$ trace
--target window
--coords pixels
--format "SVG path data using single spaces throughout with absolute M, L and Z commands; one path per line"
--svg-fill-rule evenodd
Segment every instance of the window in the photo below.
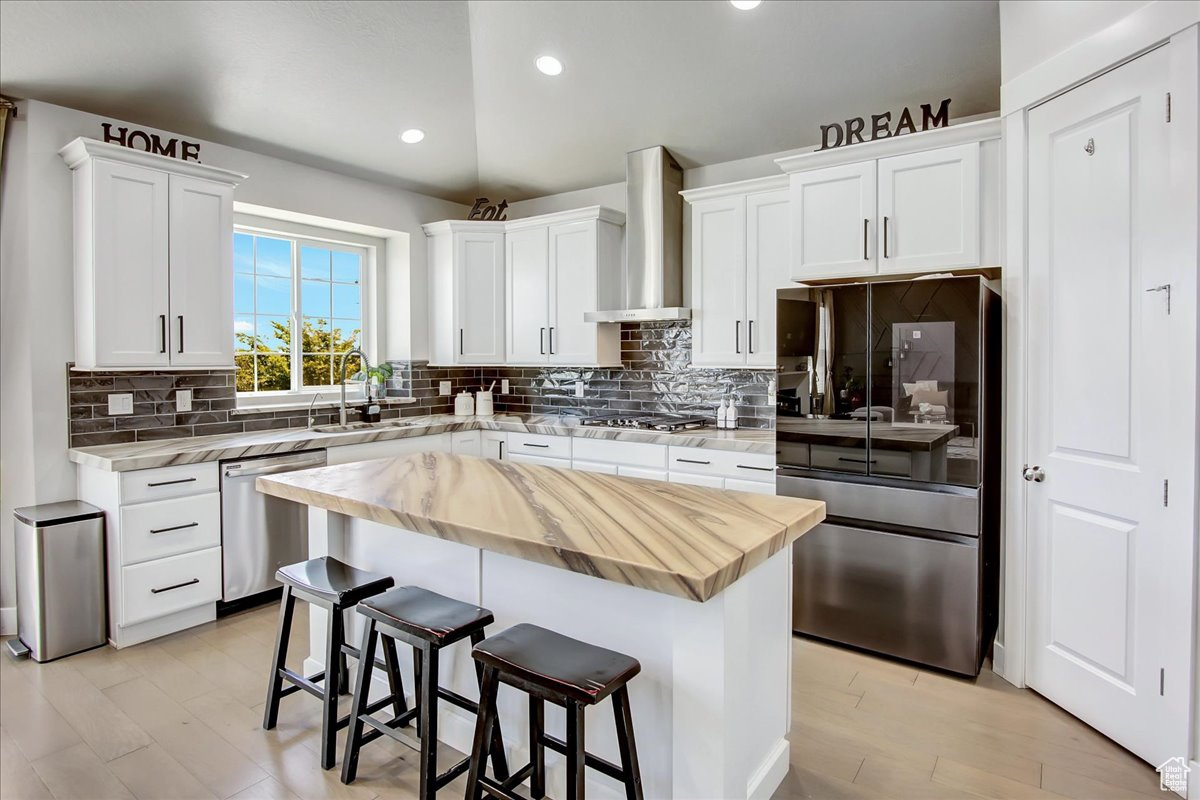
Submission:
M 235 338 L 236 387 L 239 393 L 295 393 L 332 387 L 337 381 L 341 354 L 360 346 L 363 339 L 363 279 L 368 253 L 363 247 L 271 233 L 237 229 L 234 236 Z M 347 377 L 362 369 L 357 356 L 347 362 Z

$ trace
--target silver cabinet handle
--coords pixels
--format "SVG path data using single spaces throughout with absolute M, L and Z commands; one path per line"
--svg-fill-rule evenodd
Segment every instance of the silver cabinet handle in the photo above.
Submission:
M 184 353 L 184 317 L 180 315 L 178 316 L 179 326 L 179 340 L 178 351 L 180 354 Z
M 155 529 L 150 529 L 148 533 L 157 534 L 192 528 L 200 526 L 198 522 L 192 522 L 190 523 Z
M 1043 482 L 1045 479 L 1045 472 L 1041 466 L 1025 466 L 1022 472 L 1022 476 L 1026 481 L 1033 482 Z
M 152 594 L 156 594 L 200 583 L 200 578 L 193 578 L 191 580 L 165 587 L 151 589 Z
M 180 484 L 191 482 L 195 482 L 198 478 L 192 477 L 188 478 L 156 482 L 148 482 L 147 487 L 157 487 Z
M 685 463 L 703 465 L 710 465 L 712 461 L 702 460 L 697 460 L 682 458 L 676 458 L 675 460 L 679 463 Z

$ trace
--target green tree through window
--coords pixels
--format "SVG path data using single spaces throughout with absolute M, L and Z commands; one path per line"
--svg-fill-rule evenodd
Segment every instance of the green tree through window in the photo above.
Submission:
M 291 387 L 291 325 L 274 320 L 271 333 L 272 339 L 283 342 L 289 352 L 278 352 L 254 334 L 242 332 L 235 333 L 240 353 L 236 357 L 236 391 L 241 392 L 266 391 L 288 391 Z M 341 328 L 328 329 L 325 320 L 311 321 L 306 319 L 302 326 L 303 386 L 332 385 L 337 379 L 340 354 L 354 348 L 361 332 L 358 328 L 345 337 Z M 356 356 L 347 361 L 347 377 L 351 376 L 362 369 L 360 358 Z M 258 375 L 255 386 L 255 362 L 257 358 Z

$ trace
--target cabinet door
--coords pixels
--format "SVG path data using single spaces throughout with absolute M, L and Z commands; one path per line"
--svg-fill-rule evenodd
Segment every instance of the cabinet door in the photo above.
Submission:
M 458 455 L 466 455 L 479 457 L 483 455 L 481 432 L 477 430 L 465 431 L 455 432 L 450 435 L 451 447 L 451 453 Z
M 790 284 L 791 225 L 789 191 L 783 190 L 747 195 L 746 203 L 747 253 L 746 257 L 747 287 L 746 292 L 747 314 L 747 365 L 774 367 L 776 363 L 776 291 Z
M 667 481 L 668 475 L 667 470 L 649 469 L 622 465 L 618 467 L 617 474 L 624 477 L 640 478 L 650 480 Z
M 507 433 L 500 431 L 489 431 L 485 430 L 480 432 L 481 436 L 482 457 L 498 460 L 504 460 L 507 437 Z
M 792 279 L 799 280 L 822 277 L 873 274 L 877 268 L 877 254 L 873 249 L 876 208 L 876 167 L 873 161 L 792 174 L 790 187 L 792 210 Z
M 570 465 L 573 470 L 611 475 L 618 475 L 618 465 L 582 460 L 574 459 Z
M 232 238 L 232 187 L 196 178 L 172 175 L 170 179 L 170 325 L 170 361 L 173 366 L 190 366 L 232 367 L 234 362 Z
M 455 234 L 454 256 L 457 334 L 456 363 L 471 364 L 503 363 L 505 355 L 504 338 L 504 233 L 471 232 Z
M 580 365 L 593 364 L 597 361 L 597 323 L 584 322 L 584 312 L 597 309 L 597 231 L 595 221 L 552 225 L 549 230 L 549 255 L 551 298 L 549 357 L 551 363 Z
M 546 226 L 513 231 L 506 234 L 506 268 L 507 326 L 506 347 L 508 363 L 533 364 L 546 362 L 548 357 L 547 338 L 549 325 L 550 285 L 548 254 L 548 231 Z
M 939 268 L 979 266 L 979 143 L 963 145 L 881 159 L 878 163 L 879 198 L 879 272 L 904 273 Z
M 745 199 L 742 195 L 698 201 L 691 206 L 691 227 L 693 364 L 701 365 L 736 366 L 745 364 L 747 328 L 746 320 L 745 223 Z
M 88 367 L 129 366 L 148 367 L 167 366 L 171 360 L 168 351 L 169 282 L 168 271 L 169 252 L 168 175 L 158 171 L 96 159 L 93 163 L 92 218 L 92 247 L 91 297 L 79 297 L 80 311 L 76 324 L 81 326 L 79 365 Z M 86 215 L 88 209 L 76 209 L 77 219 Z M 232 348 L 232 327 L 227 333 Z M 93 321 L 89 331 L 86 319 Z

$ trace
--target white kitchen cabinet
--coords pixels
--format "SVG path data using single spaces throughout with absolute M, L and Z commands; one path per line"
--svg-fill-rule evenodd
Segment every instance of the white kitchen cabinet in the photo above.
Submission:
M 585 322 L 585 312 L 617 307 L 620 302 L 621 240 L 624 215 L 598 206 L 584 209 L 511 221 L 506 224 L 507 283 L 506 292 L 508 314 L 506 364 L 549 364 L 613 366 L 620 364 L 620 325 Z
M 437 364 L 503 364 L 505 357 L 505 236 L 503 222 L 444 221 L 423 226 L 428 239 L 431 274 L 431 361 Z
M 328 466 L 382 458 L 389 458 L 425 452 L 435 452 L 450 453 L 452 448 L 450 434 L 438 434 L 409 437 L 330 447 L 326 450 Z
M 483 455 L 481 434 L 479 430 L 454 432 L 450 434 L 451 448 L 451 453 L 457 455 L 466 455 L 478 457 Z
M 878 269 L 882 273 L 908 273 L 921 270 L 976 266 L 980 264 L 980 186 L 979 142 L 919 152 L 878 160 L 878 216 L 881 220 Z
M 611 475 L 618 475 L 618 465 L 575 459 L 571 461 L 571 468 L 578 471 L 589 472 Z
M 791 279 L 797 281 L 882 275 L 912 275 L 933 271 L 999 265 L 999 119 L 990 119 L 838 148 L 811 152 L 775 160 L 790 177 L 792 233 Z
M 502 431 L 481 430 L 481 453 L 482 457 L 498 460 L 502 460 L 506 457 L 507 434 Z
M 516 463 L 551 467 L 563 469 L 571 469 L 571 462 L 567 459 L 563 459 L 543 456 L 531 455 L 525 453 L 511 452 L 506 456 L 506 460 Z
M 100 369 L 233 367 L 232 261 L 232 199 L 234 186 L 247 176 L 225 170 L 139 151 L 78 137 L 59 152 L 73 172 L 74 196 L 75 364 L 82 369 Z
M 691 207 L 691 263 L 693 351 L 691 360 L 696 366 L 775 367 L 775 307 L 777 290 L 789 285 L 791 212 L 786 177 L 775 178 L 735 183 L 683 192 Z
M 649 469 L 622 465 L 617 467 L 617 475 L 624 477 L 639 478 L 649 480 L 668 481 L 668 472 L 664 469 Z
M 673 482 L 770 494 L 774 493 L 775 481 L 775 458 L 773 454 L 749 453 L 678 446 L 668 446 L 669 480 Z
M 707 488 L 713 488 L 720 489 L 724 488 L 724 479 L 718 476 L 714 476 L 686 473 L 669 472 L 668 482 L 675 483 L 701 486 Z

